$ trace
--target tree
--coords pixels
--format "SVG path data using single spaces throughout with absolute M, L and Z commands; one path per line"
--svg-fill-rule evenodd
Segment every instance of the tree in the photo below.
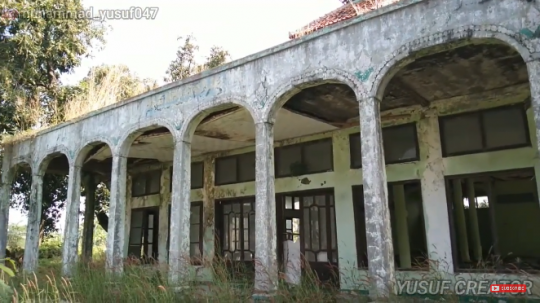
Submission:
M 80 64 L 82 58 L 90 54 L 90 50 L 104 40 L 104 25 L 85 18 L 72 18 L 78 15 L 83 17 L 83 6 L 79 0 L 65 0 L 60 2 L 52 0 L 43 0 L 25 1 L 17 0 L 9 2 L 10 8 L 21 12 L 14 19 L 0 18 L 0 134 L 12 134 L 19 131 L 24 131 L 34 127 L 41 127 L 57 123 L 61 118 L 63 106 L 72 92 L 61 85 L 60 76 L 71 71 Z M 45 232 L 55 230 L 58 217 L 58 210 L 63 207 L 66 195 L 66 176 L 45 175 L 43 187 L 42 227 Z M 12 205 L 24 210 L 28 207 L 31 178 L 29 172 L 19 172 L 13 187 Z M 45 12 L 59 11 L 58 15 L 50 14 L 40 17 L 33 14 L 40 11 Z M 60 19 L 59 16 L 65 16 L 70 11 L 71 18 Z M 30 11 L 32 16 L 27 15 Z
M 196 58 L 199 47 L 196 43 L 196 39 L 193 35 L 189 35 L 185 38 L 179 36 L 178 40 L 183 40 L 183 44 L 178 49 L 176 53 L 176 58 L 170 63 L 166 73 L 165 82 L 171 82 L 181 80 L 203 71 L 217 67 L 228 61 L 231 57 L 228 51 L 224 50 L 222 47 L 216 46 L 211 47 L 210 53 L 206 58 L 205 62 L 201 64 L 197 63 Z

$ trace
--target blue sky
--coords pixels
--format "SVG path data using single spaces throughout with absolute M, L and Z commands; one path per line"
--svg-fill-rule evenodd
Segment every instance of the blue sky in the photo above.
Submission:
M 92 58 L 84 59 L 82 65 L 72 73 L 61 78 L 65 84 L 75 84 L 87 74 L 90 67 L 102 64 L 125 64 L 140 77 L 162 81 L 169 63 L 173 60 L 179 44 L 178 37 L 193 34 L 196 38 L 203 56 L 207 54 L 211 46 L 216 45 L 221 46 L 231 53 L 233 60 L 238 59 L 288 41 L 288 33 L 305 25 L 341 5 L 340 0 L 189 0 L 83 0 L 83 4 L 96 15 L 102 10 L 127 9 L 131 7 L 157 7 L 158 11 L 154 20 L 107 20 L 106 23 L 112 28 L 106 36 L 107 42 L 103 50 L 94 53 Z M 10 210 L 10 223 L 26 224 L 26 217 L 17 210 Z

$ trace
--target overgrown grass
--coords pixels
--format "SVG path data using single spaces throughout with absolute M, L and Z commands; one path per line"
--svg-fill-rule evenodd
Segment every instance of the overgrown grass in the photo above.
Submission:
M 253 272 L 243 267 L 231 268 L 230 264 L 222 260 L 216 260 L 210 265 L 206 263 L 205 267 L 213 278 L 213 282 L 191 282 L 180 289 L 168 283 L 168 265 L 156 263 L 144 265 L 138 260 L 128 260 L 124 262 L 124 273 L 114 275 L 106 272 L 103 258 L 87 263 L 79 263 L 71 279 L 65 279 L 60 276 L 61 262 L 57 260 L 40 261 L 40 269 L 35 275 L 19 275 L 13 278 L 2 277 L 11 286 L 12 292 L 0 298 L 2 302 L 89 302 L 112 302 L 116 303 L 149 302 L 236 302 L 252 302 L 253 288 Z M 286 284 L 281 274 L 277 292 L 271 302 L 307 302 L 311 303 L 328 302 L 369 302 L 366 296 L 355 294 L 344 294 L 335 285 L 320 282 L 314 272 L 305 265 L 300 285 Z M 378 300 L 378 302 L 425 302 L 425 298 L 415 297 L 393 296 Z M 448 302 L 459 302 L 459 297 L 453 294 L 449 294 L 434 300 Z M 430 276 L 421 279 L 438 280 L 442 277 Z

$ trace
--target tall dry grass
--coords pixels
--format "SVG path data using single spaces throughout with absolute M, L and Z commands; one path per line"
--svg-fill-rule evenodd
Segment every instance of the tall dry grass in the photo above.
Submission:
M 71 279 L 60 278 L 60 261 L 41 264 L 38 274 L 22 275 L 9 279 L 8 283 L 12 288 L 10 294 L 4 296 L 1 302 L 56 302 L 91 303 L 95 302 L 112 303 L 155 302 L 163 303 L 184 302 L 188 303 L 203 302 L 253 302 L 253 271 L 241 266 L 232 268 L 231 264 L 222 259 L 216 258 L 209 264 L 204 264 L 213 277 L 212 282 L 189 282 L 180 289 L 168 282 L 168 265 L 155 262 L 144 265 L 138 260 L 124 260 L 124 274 L 109 275 L 105 270 L 105 261 L 101 258 L 91 262 L 78 264 Z M 301 283 L 294 286 L 285 282 L 281 274 L 276 293 L 271 297 L 270 302 L 296 302 L 300 303 L 331 302 L 370 302 L 371 300 L 365 295 L 353 292 L 344 293 L 335 285 L 320 282 L 308 265 L 304 264 Z M 455 294 L 449 293 L 438 297 L 424 296 L 394 296 L 379 298 L 376 302 L 423 302 L 427 301 L 446 302 L 463 302 L 463 298 Z M 443 278 L 433 274 L 420 279 L 439 281 Z M 519 296 L 515 298 L 520 302 L 532 302 L 525 297 Z M 487 302 L 485 297 L 479 298 L 474 302 Z M 497 298 L 493 297 L 488 302 L 497 302 Z
M 122 66 L 112 66 L 102 79 L 96 72 L 91 72 L 86 82 L 88 85 L 84 93 L 77 96 L 68 102 L 64 108 L 64 116 L 65 120 L 72 120 L 88 113 L 114 104 L 124 100 L 121 96 L 125 95 L 125 90 L 129 88 L 131 96 L 138 95 L 156 87 L 156 84 L 150 83 L 145 83 L 145 81 L 138 81 L 129 83 L 131 87 L 126 88 L 126 68 Z
M 45 107 L 40 103 L 39 98 L 19 97 L 16 98 L 15 109 L 17 113 L 14 119 L 22 130 L 12 135 L 3 135 L 1 143 L 7 144 L 30 137 L 38 131 L 85 115 L 89 113 L 122 101 L 128 98 L 141 94 L 158 87 L 157 82 L 145 79 L 139 79 L 135 76 L 129 73 L 129 69 L 125 66 L 120 65 L 118 66 L 107 66 L 102 69 L 95 69 L 90 72 L 88 76 L 81 84 L 85 88 L 83 92 L 66 101 L 62 106 L 55 100 L 50 101 L 48 107 Z M 104 68 L 108 71 L 103 73 Z

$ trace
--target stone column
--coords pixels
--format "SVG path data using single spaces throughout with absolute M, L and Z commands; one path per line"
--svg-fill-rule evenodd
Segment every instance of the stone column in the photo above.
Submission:
M 190 221 L 191 167 L 191 144 L 180 139 L 177 140 L 180 141 L 175 143 L 173 163 L 173 180 L 171 200 L 171 212 L 170 237 L 169 260 L 169 280 L 172 285 L 178 285 L 185 281 L 189 278 L 190 260 Z
M 469 218 L 469 222 L 471 230 L 473 250 L 475 261 L 480 261 L 482 258 L 482 250 L 480 236 L 478 221 L 477 211 L 476 206 L 476 197 L 475 193 L 474 182 L 470 177 L 467 181 L 467 193 L 469 204 L 469 212 L 468 210 Z
M 533 110 L 535 126 L 536 126 L 536 147 L 540 155 L 540 59 L 536 59 L 527 63 L 527 68 L 529 77 L 529 81 L 531 92 L 531 106 Z
M 463 201 L 463 194 L 461 180 L 459 179 L 452 180 L 453 186 L 453 199 L 456 219 L 455 223 L 457 226 L 457 237 L 459 240 L 461 257 L 463 262 L 470 262 L 469 248 L 468 243 L 468 235 L 465 217 Z
M 86 261 L 91 261 L 92 257 L 93 249 L 93 238 L 94 232 L 95 206 L 96 198 L 95 200 L 96 185 L 93 174 L 90 173 L 84 177 L 84 185 L 86 193 L 85 200 L 85 207 L 83 229 L 82 251 L 83 259 Z
M 276 209 L 274 179 L 274 160 L 273 145 L 274 141 L 273 128 L 273 124 L 264 122 L 255 124 L 256 134 L 256 192 L 255 215 L 255 255 L 256 259 L 255 266 L 255 276 L 254 299 L 262 298 L 274 295 L 277 289 L 278 276 L 277 255 Z
M 8 231 L 9 217 L 9 213 L 11 193 L 11 185 L 13 176 L 12 171 L 10 167 L 9 154 L 4 154 L 4 159 L 2 166 L 2 172 L 0 182 L 0 260 L 6 259 L 5 258 L 7 243 Z M 0 261 L 0 264 L 3 264 L 3 261 Z
M 127 171 L 127 157 L 114 152 L 112 162 L 111 184 L 110 195 L 110 202 L 109 217 L 106 250 L 106 266 L 108 271 L 116 273 L 119 273 L 123 271 L 123 262 L 125 237 L 126 197 Z
M 210 156 L 204 159 L 204 173 L 203 178 L 204 182 L 203 191 L 203 236 L 203 259 L 206 263 L 210 264 L 213 260 L 215 253 L 215 195 L 215 174 L 214 170 L 215 164 L 215 156 Z
M 77 261 L 78 257 L 79 222 L 79 215 L 81 192 L 81 167 L 71 162 L 69 166 L 68 184 L 66 216 L 66 220 L 64 234 L 64 238 L 62 260 L 62 272 L 64 276 L 71 276 Z
M 398 184 L 393 186 L 394 202 L 397 230 L 397 239 L 399 254 L 400 264 L 400 268 L 405 269 L 411 269 L 411 256 L 409 236 L 408 225 L 408 217 L 406 203 L 405 193 L 403 184 Z
M 366 232 L 369 270 L 372 283 L 372 289 L 369 296 L 384 296 L 395 293 L 395 266 L 391 227 L 388 203 L 387 183 L 380 117 L 380 101 L 375 97 L 370 97 L 360 102 L 360 116 L 363 186 L 365 206 Z
M 420 152 L 423 165 L 421 169 L 421 179 L 422 201 L 424 215 L 427 243 L 430 270 L 439 273 L 453 273 L 454 269 L 452 255 L 452 244 L 450 235 L 450 231 L 446 185 L 444 173 L 444 164 L 442 153 L 438 119 L 434 112 L 427 112 L 425 118 L 420 120 L 418 124 L 418 131 Z
M 41 220 L 43 189 L 43 175 L 32 172 L 32 179 L 29 210 L 24 256 L 23 265 L 23 270 L 28 273 L 36 271 L 38 263 L 40 226 Z
M 171 180 L 170 178 L 171 166 L 163 166 L 161 171 L 161 178 L 159 214 L 159 226 L 153 228 L 158 228 L 158 259 L 160 264 L 167 264 L 168 258 L 168 251 L 167 244 L 168 240 L 169 222 L 169 203 L 171 195 Z

